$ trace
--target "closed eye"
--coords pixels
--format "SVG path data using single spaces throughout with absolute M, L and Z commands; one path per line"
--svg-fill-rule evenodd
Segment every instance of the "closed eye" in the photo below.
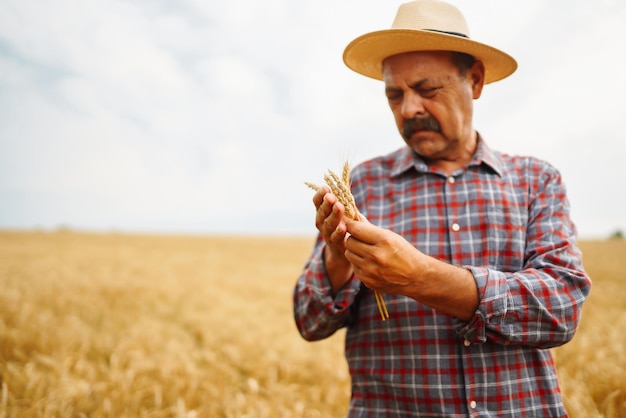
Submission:
M 389 102 L 394 102 L 402 99 L 403 95 L 403 94 L 402 90 L 398 89 L 393 89 L 389 88 L 385 90 L 386 97 Z
M 442 87 L 422 87 L 424 86 L 417 88 L 413 89 L 421 96 L 425 98 L 430 98 L 434 97 L 441 88 Z

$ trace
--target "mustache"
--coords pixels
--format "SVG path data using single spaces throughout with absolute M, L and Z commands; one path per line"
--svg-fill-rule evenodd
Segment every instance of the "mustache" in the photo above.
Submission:
M 404 121 L 403 128 L 403 135 L 406 139 L 410 138 L 413 133 L 418 130 L 425 130 L 430 131 L 441 132 L 441 128 L 437 120 L 429 116 L 428 117 L 408 119 Z

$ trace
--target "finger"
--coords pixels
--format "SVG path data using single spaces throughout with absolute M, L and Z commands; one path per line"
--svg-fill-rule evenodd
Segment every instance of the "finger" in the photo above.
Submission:
M 373 245 L 377 243 L 383 239 L 384 230 L 372 224 L 363 216 L 364 221 L 346 220 L 346 225 L 348 233 L 358 240 L 366 244 Z
M 323 203 L 324 197 L 326 194 L 330 192 L 330 189 L 326 186 L 321 186 L 319 190 L 320 191 L 317 191 L 313 197 L 313 202 L 316 208 L 320 208 L 318 207 Z
M 343 228 L 342 239 L 345 234 L 346 228 L 343 220 L 345 209 L 341 203 L 337 201 L 336 197 L 330 193 L 325 196 L 325 201 L 322 206 L 323 210 L 325 211 L 324 226 L 330 233 L 335 232 L 338 227 L 343 224 Z
M 329 236 L 329 243 L 335 247 L 345 249 L 345 240 L 347 232 L 344 222 L 340 222 Z
M 316 227 L 321 231 L 325 223 L 327 218 L 332 214 L 334 202 L 336 201 L 336 197 L 329 192 L 324 193 L 323 191 L 319 191 L 314 198 L 314 202 L 317 208 L 316 213 Z
M 344 256 L 348 262 L 352 265 L 353 270 L 359 279 L 365 283 L 369 282 L 369 276 L 368 263 L 366 263 L 364 258 L 358 254 L 347 248 L 346 248 L 344 252 Z
M 369 245 L 362 242 L 350 234 L 346 234 L 345 243 L 345 257 L 353 264 L 359 266 L 363 263 L 364 259 L 367 254 L 367 252 Z
M 316 219 L 316 226 L 321 233 L 327 243 L 337 247 L 343 249 L 344 245 L 343 240 L 347 231 L 343 220 L 345 212 L 344 206 L 338 202 L 336 197 L 331 193 L 327 193 L 324 197 L 322 204 L 318 208 Z

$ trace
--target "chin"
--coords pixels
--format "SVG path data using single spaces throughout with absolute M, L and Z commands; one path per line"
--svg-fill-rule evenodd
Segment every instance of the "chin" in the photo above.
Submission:
M 433 139 L 432 137 L 428 138 L 414 137 L 407 141 L 406 140 L 407 145 L 416 153 L 420 156 L 428 159 L 436 157 L 437 155 L 445 149 L 445 144 L 441 140 Z

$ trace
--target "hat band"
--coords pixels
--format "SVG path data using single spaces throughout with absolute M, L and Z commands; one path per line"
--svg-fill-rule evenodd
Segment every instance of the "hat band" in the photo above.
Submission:
M 426 31 L 441 33 L 450 35 L 462 37 L 468 39 L 469 39 L 469 36 L 466 35 L 461 33 L 445 31 L 433 29 L 423 29 Z

